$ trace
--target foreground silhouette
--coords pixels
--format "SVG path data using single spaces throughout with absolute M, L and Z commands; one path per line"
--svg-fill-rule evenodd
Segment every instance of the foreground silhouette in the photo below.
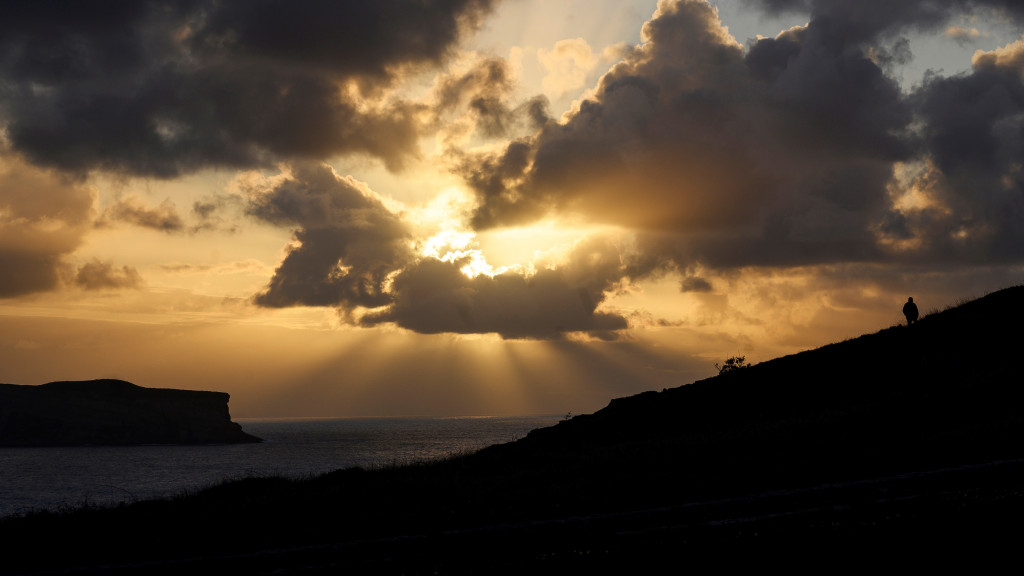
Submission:
M 661 566 L 758 567 L 808 565 L 817 569 L 909 561 L 914 567 L 969 558 L 973 568 L 1016 557 L 1024 502 L 1024 420 L 1019 368 L 1013 362 L 1017 344 L 1001 336 L 1001 325 L 1024 319 L 1024 288 L 1016 287 L 921 318 L 912 332 L 898 327 L 736 370 L 680 387 L 618 399 L 594 414 L 577 416 L 513 442 L 445 461 L 373 470 L 345 469 L 303 481 L 252 477 L 179 498 L 63 514 L 44 513 L 0 521 L 6 568 L 11 573 L 70 568 L 114 574 L 178 574 L 194 570 L 263 573 L 488 574 L 609 572 L 638 573 Z M 29 553 L 41 541 L 61 554 Z

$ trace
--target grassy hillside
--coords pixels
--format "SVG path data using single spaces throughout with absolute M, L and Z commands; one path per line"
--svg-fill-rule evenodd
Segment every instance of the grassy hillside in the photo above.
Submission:
M 625 458 L 643 445 L 661 451 L 668 443 L 685 460 L 708 451 L 707 457 L 727 467 L 740 458 L 770 470 L 785 467 L 778 472 L 794 482 L 807 475 L 817 477 L 913 469 L 919 466 L 964 464 L 1017 454 L 1024 387 L 1016 361 L 1021 353 L 1021 341 L 1012 328 L 1024 318 L 1024 286 L 1000 291 L 925 317 L 913 326 L 896 326 L 869 335 L 774 360 L 681 387 L 615 400 L 605 409 L 536 433 L 523 444 L 561 446 L 579 451 L 620 450 Z M 719 455 L 727 445 L 732 456 Z
M 809 563 L 826 556 L 850 563 L 947 561 L 951 557 L 972 557 L 976 563 L 1013 557 L 1021 532 L 1016 526 L 1024 507 L 1024 426 L 1018 338 L 1006 335 L 1024 318 L 1024 287 L 1015 287 L 924 317 L 915 326 L 900 326 L 671 389 L 614 400 L 605 409 L 533 432 L 522 440 L 441 462 L 375 470 L 343 470 L 308 480 L 252 479 L 229 483 L 177 499 L 63 514 L 44 513 L 0 522 L 0 541 L 5 542 L 6 570 L 13 573 L 72 567 L 79 573 L 172 573 L 200 568 L 255 573 L 311 573 L 462 574 L 630 571 L 684 561 L 750 565 Z M 40 541 L 63 554 L 32 554 Z

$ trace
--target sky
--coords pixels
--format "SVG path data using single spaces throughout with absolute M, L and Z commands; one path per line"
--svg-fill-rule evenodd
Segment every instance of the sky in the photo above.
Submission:
M 911 295 L 925 314 L 1024 280 L 1024 5 L 1015 0 L 653 0 L 65 1 L 6 2 L 0 26 L 0 382 L 21 384 L 117 377 L 147 387 L 226 391 L 233 417 L 474 416 L 591 413 L 617 397 L 688 384 L 716 373 L 715 364 L 737 355 L 755 363 L 894 326 Z

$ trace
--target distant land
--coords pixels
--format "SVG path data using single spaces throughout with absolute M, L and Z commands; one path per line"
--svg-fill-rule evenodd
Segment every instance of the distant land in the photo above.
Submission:
M 132 445 L 139 444 L 198 444 L 258 442 L 262 440 L 242 431 L 241 426 L 231 421 L 228 408 L 229 394 L 221 392 L 144 388 L 122 380 L 103 379 L 99 380 L 53 382 L 37 386 L 0 384 L 0 446 Z
M 366 470 L 355 467 L 304 480 L 250 477 L 172 499 L 58 513 L 45 512 L 0 520 L 6 567 L 12 574 L 56 570 L 77 574 L 179 574 L 191 570 L 287 574 L 486 574 L 649 573 L 779 567 L 829 573 L 856 567 L 926 569 L 963 561 L 974 572 L 988 572 L 1019 558 L 1024 502 L 1024 386 L 1021 376 L 1019 327 L 1024 320 L 1024 287 L 1012 287 L 938 311 L 927 311 L 915 326 L 896 325 L 857 338 L 727 372 L 683 386 L 616 399 L 597 413 L 572 417 L 514 442 L 435 462 Z M 25 551 L 38 541 L 63 552 L 41 557 Z

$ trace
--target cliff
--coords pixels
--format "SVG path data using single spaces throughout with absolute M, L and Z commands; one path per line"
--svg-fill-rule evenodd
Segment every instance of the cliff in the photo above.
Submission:
M 103 380 L 54 382 L 37 386 L 0 384 L 0 446 L 45 446 L 93 444 L 104 445 L 242 443 L 262 441 L 242 431 L 241 426 L 231 421 L 228 406 L 229 394 L 220 392 L 144 388 L 124 381 L 107 379 Z

